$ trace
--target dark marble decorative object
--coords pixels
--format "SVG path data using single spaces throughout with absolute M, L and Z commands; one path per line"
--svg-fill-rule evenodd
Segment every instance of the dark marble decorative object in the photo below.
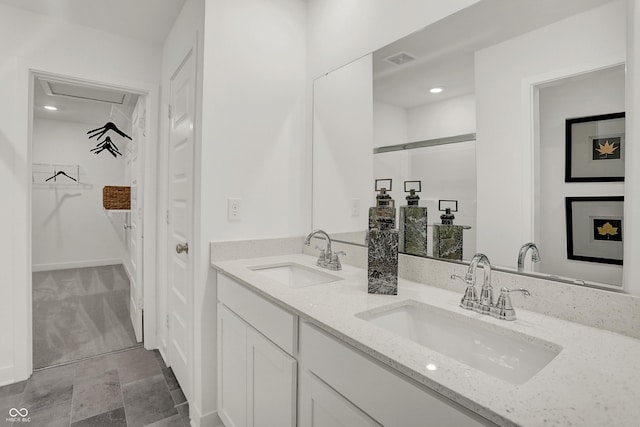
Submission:
M 395 217 L 396 211 L 394 207 L 371 207 L 369 210 L 369 230 L 376 228 L 380 230 L 393 229 L 395 228 Z
M 463 254 L 463 231 L 464 227 L 459 225 L 454 225 L 434 224 L 433 237 L 433 242 L 434 246 L 433 253 L 433 257 L 438 258 L 456 260 L 462 260 Z
M 421 256 L 427 256 L 427 208 L 415 206 L 402 206 L 400 212 L 399 251 L 403 253 Z
M 398 231 L 394 229 L 383 230 L 373 229 L 369 231 L 368 260 L 368 293 L 375 294 L 380 294 L 397 295 L 398 255 Z

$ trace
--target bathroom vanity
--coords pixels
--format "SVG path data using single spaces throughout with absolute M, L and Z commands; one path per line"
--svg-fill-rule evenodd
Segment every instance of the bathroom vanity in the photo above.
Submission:
M 518 320 L 509 322 L 459 308 L 461 293 L 399 278 L 397 296 L 367 294 L 367 270 L 344 264 L 342 272 L 319 269 L 313 256 L 298 254 L 211 262 L 217 273 L 218 297 L 218 411 L 226 426 L 261 425 L 296 426 L 383 426 L 576 425 L 634 425 L 640 417 L 637 359 L 640 354 L 640 340 L 521 309 L 519 296 L 514 298 Z

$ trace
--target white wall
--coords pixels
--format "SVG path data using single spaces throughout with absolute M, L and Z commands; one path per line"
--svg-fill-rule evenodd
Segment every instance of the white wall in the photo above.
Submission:
M 115 35 L 60 21 L 0 4 L 0 96 L 3 100 L 0 111 L 0 176 L 3 193 L 12 203 L 3 206 L 0 216 L 0 233 L 13 243 L 0 248 L 0 274 L 4 279 L 0 285 L 0 301 L 11 301 L 7 309 L 0 310 L 0 343 L 0 384 L 27 378 L 30 373 L 31 359 L 31 345 L 28 340 L 31 323 L 28 308 L 31 304 L 30 283 L 31 277 L 30 254 L 31 230 L 30 210 L 31 200 L 31 179 L 29 157 L 29 68 L 93 81 L 104 82 L 129 88 L 148 88 L 159 81 L 160 52 L 158 47 Z
M 469 94 L 413 108 L 407 111 L 407 128 L 408 142 L 426 140 L 471 133 L 476 132 L 476 119 L 475 98 L 474 94 Z
M 49 270 L 119 263 L 125 258 L 126 244 L 124 227 L 128 214 L 122 213 L 108 213 L 103 209 L 102 190 L 105 185 L 128 185 L 125 180 L 125 160 L 122 156 L 114 158 L 107 150 L 97 155 L 89 151 L 96 145 L 86 135 L 86 131 L 102 126 L 104 122 L 91 124 L 35 118 L 33 129 L 33 146 L 32 159 L 35 163 L 80 165 L 80 186 L 61 176 L 57 178 L 57 184 L 33 184 L 32 229 L 33 233 L 32 260 L 34 270 Z M 126 149 L 126 143 L 114 140 L 122 152 Z
M 578 79 L 569 79 L 547 87 L 541 88 L 539 92 L 539 134 L 540 138 L 539 209 L 540 214 L 536 221 L 536 241 L 541 252 L 542 261 L 536 265 L 536 270 L 547 273 L 608 284 L 622 285 L 622 266 L 571 260 L 567 260 L 566 242 L 565 197 L 586 196 L 623 196 L 624 183 L 565 183 L 565 119 L 620 112 L 625 110 L 625 82 L 624 65 L 613 68 L 587 74 Z
M 373 105 L 373 147 L 377 147 L 395 145 L 410 142 L 407 135 L 407 110 L 393 105 L 374 100 Z
M 555 73 L 571 72 L 582 66 L 587 70 L 595 63 L 619 63 L 625 59 L 625 3 L 616 1 L 477 52 L 475 78 L 477 118 L 478 208 L 478 250 L 487 254 L 495 265 L 515 266 L 519 247 L 533 238 L 532 203 L 532 164 L 529 132 L 523 131 L 531 117 L 523 117 L 523 104 L 527 99 L 528 93 L 524 87 L 528 79 Z
M 204 16 L 204 46 L 201 147 L 196 167 L 201 196 L 196 208 L 200 229 L 196 241 L 195 306 L 195 399 L 203 416 L 202 424 L 210 425 L 216 405 L 215 384 L 215 345 L 216 317 L 215 273 L 209 268 L 208 255 L 209 242 L 253 238 L 299 236 L 308 231 L 310 220 L 310 147 L 306 146 L 306 110 L 308 103 L 305 90 L 306 74 L 306 2 L 302 0 L 247 0 L 240 2 L 220 0 L 207 0 Z M 242 198 L 241 220 L 233 223 L 227 220 L 227 197 Z
M 375 202 L 372 143 L 374 126 L 373 115 L 372 56 L 368 55 L 316 80 L 314 84 L 313 145 L 313 227 L 321 229 L 331 234 L 366 230 L 368 222 L 368 210 Z

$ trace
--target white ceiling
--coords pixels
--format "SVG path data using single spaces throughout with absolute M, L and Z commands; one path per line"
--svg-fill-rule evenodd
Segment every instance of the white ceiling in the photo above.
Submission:
M 69 22 L 157 44 L 163 43 L 183 6 L 185 0 L 0 0 L 2 3 L 41 14 L 48 15 Z
M 103 124 L 109 120 L 121 126 L 121 120 L 129 121 L 139 95 L 92 86 L 75 84 L 68 84 L 54 81 L 52 82 L 64 85 L 59 92 L 67 93 L 72 92 L 74 96 L 48 94 L 43 88 L 48 86 L 48 81 L 37 77 L 34 82 L 34 117 L 91 124 Z M 94 99 L 103 99 L 107 98 L 123 100 L 117 103 L 98 101 Z M 59 109 L 55 111 L 45 110 L 44 105 L 54 106 Z M 112 114 L 112 106 L 115 107 Z M 123 124 L 123 128 L 128 127 Z
M 474 92 L 474 52 L 606 3 L 612 0 L 483 0 L 474 5 L 376 51 L 373 55 L 374 99 L 404 108 L 411 108 Z M 398 66 L 387 63 L 383 59 L 403 51 L 417 57 L 414 61 Z M 429 89 L 436 86 L 444 88 L 443 92 L 436 95 L 429 93 Z

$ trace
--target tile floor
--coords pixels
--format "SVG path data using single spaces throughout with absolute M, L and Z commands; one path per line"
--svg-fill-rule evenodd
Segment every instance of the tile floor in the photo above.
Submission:
M 33 358 L 34 368 L 46 367 L 127 348 L 137 345 L 129 314 L 130 286 L 128 278 L 122 265 L 107 266 L 71 269 L 33 273 Z
M 0 426 L 63 427 L 141 427 L 145 426 L 160 427 L 189 427 L 188 403 L 171 369 L 166 367 L 158 351 L 149 351 L 139 347 L 119 352 L 94 357 L 65 365 L 36 371 L 28 380 L 0 388 Z M 11 421 L 10 408 L 20 409 L 25 408 L 28 412 L 29 423 Z

